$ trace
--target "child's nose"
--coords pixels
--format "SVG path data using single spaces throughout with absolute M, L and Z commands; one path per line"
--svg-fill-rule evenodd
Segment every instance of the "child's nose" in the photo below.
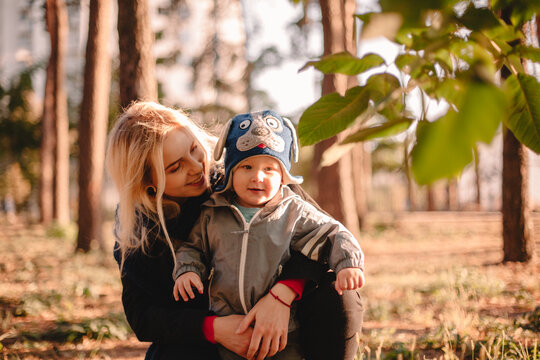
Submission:
M 264 172 L 259 170 L 258 172 L 257 170 L 254 177 L 255 181 L 260 182 L 262 182 L 264 178 Z

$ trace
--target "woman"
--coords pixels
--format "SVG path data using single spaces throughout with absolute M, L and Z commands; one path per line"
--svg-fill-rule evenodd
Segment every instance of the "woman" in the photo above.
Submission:
M 244 357 L 261 359 L 273 355 L 285 346 L 290 310 L 269 294 L 262 298 L 247 316 L 235 315 L 217 318 L 208 313 L 207 293 L 189 302 L 176 302 L 172 296 L 174 261 L 174 250 L 189 233 L 200 212 L 199 206 L 208 198 L 211 186 L 220 181 L 219 167 L 211 162 L 211 150 L 216 139 L 196 126 L 184 113 L 150 102 L 136 102 L 127 108 L 117 121 L 109 136 L 107 167 L 119 191 L 120 199 L 117 216 L 115 256 L 121 268 L 123 290 L 122 299 L 127 319 L 139 340 L 152 342 L 146 357 L 150 359 L 218 359 L 214 341 Z M 300 332 L 308 344 L 319 336 L 320 329 L 314 334 L 304 331 L 322 324 L 312 323 L 314 311 L 322 312 L 319 293 L 330 295 L 329 301 L 336 306 L 336 313 L 347 314 L 340 316 L 332 316 L 329 321 L 348 318 L 356 319 L 356 325 L 349 321 L 348 329 L 356 333 L 361 325 L 361 306 L 356 296 L 352 297 L 352 307 L 342 307 L 348 300 L 334 297 L 327 290 L 325 273 L 319 265 L 297 256 L 288 263 L 282 275 L 283 281 L 277 283 L 271 290 L 281 299 L 293 299 L 302 293 L 304 283 L 301 279 L 313 280 L 320 286 L 312 286 L 299 303 Z M 354 338 L 340 348 L 356 350 Z M 351 337 L 344 333 L 338 335 L 338 344 Z M 335 355 L 335 346 L 325 346 Z M 305 350 L 309 356 L 311 345 L 305 345 Z M 254 328 L 245 325 L 255 322 Z M 338 326 L 345 329 L 343 321 Z M 346 316 L 352 310 L 356 314 Z

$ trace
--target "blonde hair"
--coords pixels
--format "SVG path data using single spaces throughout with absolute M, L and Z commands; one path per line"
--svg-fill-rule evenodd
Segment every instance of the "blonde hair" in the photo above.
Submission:
M 153 229 L 148 229 L 144 223 L 144 216 L 151 220 L 163 231 L 164 240 L 170 249 L 174 260 L 174 247 L 165 225 L 165 218 L 180 215 L 180 205 L 163 197 L 165 185 L 165 168 L 163 162 L 163 140 L 170 131 L 179 128 L 187 129 L 202 146 L 206 158 L 207 170 L 211 164 L 211 150 L 216 139 L 198 126 L 182 111 L 167 107 L 154 102 L 145 102 L 139 101 L 131 104 L 118 118 L 109 135 L 106 166 L 119 192 L 118 222 L 116 231 L 121 257 L 121 269 L 128 254 L 140 249 L 144 252 L 148 249 L 150 240 L 148 235 Z M 152 172 L 155 176 L 156 184 L 152 184 Z M 151 186 L 155 191 L 149 192 Z M 164 209 L 168 210 L 166 215 Z

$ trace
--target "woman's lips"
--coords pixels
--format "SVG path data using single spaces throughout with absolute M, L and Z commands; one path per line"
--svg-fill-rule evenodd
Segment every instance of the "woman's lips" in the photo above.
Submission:
M 194 182 L 192 182 L 188 185 L 199 187 L 197 186 L 201 186 L 203 185 L 205 181 L 203 180 L 205 180 L 203 176 L 200 176 L 202 177 L 198 180 Z

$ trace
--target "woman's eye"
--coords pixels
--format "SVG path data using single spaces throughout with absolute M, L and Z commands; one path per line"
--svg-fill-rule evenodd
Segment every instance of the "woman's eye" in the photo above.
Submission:
M 179 163 L 178 164 L 174 166 L 174 167 L 169 170 L 170 173 L 175 173 L 179 170 L 181 169 L 182 165 L 183 164 Z
M 193 145 L 192 146 L 190 150 L 191 154 L 192 153 L 197 149 L 197 145 L 195 144 Z
M 266 119 L 266 121 L 267 125 L 274 129 L 277 129 L 279 127 L 279 123 L 278 123 L 277 119 L 270 117 Z
M 251 121 L 249 120 L 245 120 L 243 121 L 239 124 L 239 128 L 243 130 L 248 128 L 250 125 Z

